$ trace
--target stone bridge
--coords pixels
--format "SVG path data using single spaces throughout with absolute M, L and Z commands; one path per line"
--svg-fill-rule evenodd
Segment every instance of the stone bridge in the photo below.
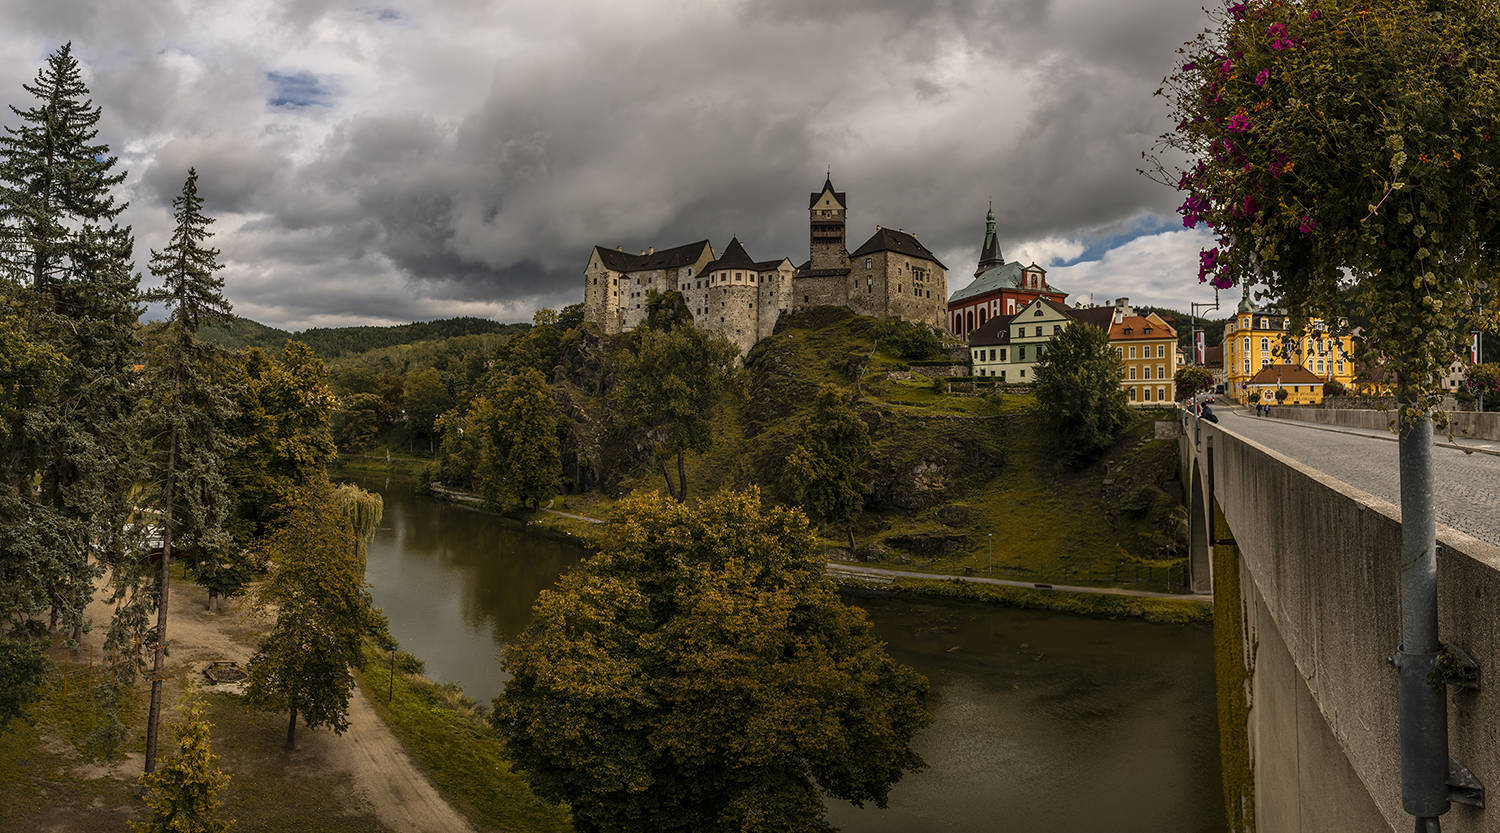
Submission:
M 1215 592 L 1216 659 L 1226 794 L 1234 831 L 1321 833 L 1410 831 L 1414 822 L 1401 808 L 1396 671 L 1387 662 L 1400 643 L 1399 594 L 1400 515 L 1397 503 L 1396 444 L 1388 433 L 1337 431 L 1225 410 L 1218 426 L 1187 417 L 1180 459 L 1188 493 L 1194 590 Z M 1500 790 L 1500 550 L 1500 455 L 1446 447 L 1437 449 L 1440 633 L 1443 644 L 1478 661 L 1481 686 L 1448 686 L 1450 755 L 1483 784 Z M 1442 820 L 1445 831 L 1500 831 L 1500 808 L 1487 810 L 1455 802 Z

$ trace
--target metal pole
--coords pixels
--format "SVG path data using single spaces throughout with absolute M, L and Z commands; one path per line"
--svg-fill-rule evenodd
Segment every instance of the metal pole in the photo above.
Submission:
M 1414 817 L 1417 833 L 1436 833 L 1441 829 L 1437 817 L 1448 811 L 1448 744 L 1445 688 L 1429 682 L 1439 654 L 1434 515 L 1433 423 L 1425 412 L 1415 420 L 1403 414 L 1399 442 L 1399 459 L 1402 536 L 1400 571 L 1402 643 L 1394 659 L 1399 673 L 1399 724 L 1403 809 Z
M 987 533 L 988 547 L 987 574 L 992 574 L 993 552 L 993 533 Z

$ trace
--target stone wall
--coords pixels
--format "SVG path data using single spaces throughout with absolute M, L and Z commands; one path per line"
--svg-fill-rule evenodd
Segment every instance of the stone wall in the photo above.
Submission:
M 791 280 L 792 309 L 802 309 L 820 306 L 848 306 L 846 287 L 847 278 L 843 276 L 830 276 L 826 277 L 801 277 Z
M 759 313 L 756 334 L 758 339 L 763 339 L 772 335 L 781 314 L 791 309 L 792 275 L 794 270 L 786 260 L 778 270 L 760 273 L 758 302 Z

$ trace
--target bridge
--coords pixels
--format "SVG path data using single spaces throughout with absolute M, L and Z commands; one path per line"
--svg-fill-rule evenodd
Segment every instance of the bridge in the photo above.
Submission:
M 1224 410 L 1217 425 L 1186 417 L 1180 455 L 1190 512 L 1190 551 L 1194 589 L 1215 594 L 1216 663 L 1226 794 L 1235 831 L 1319 833 L 1410 831 L 1414 822 L 1402 809 L 1396 670 L 1387 662 L 1401 641 L 1399 487 L 1394 436 L 1371 426 L 1318 426 Z M 1500 683 L 1485 679 L 1500 672 L 1500 443 L 1440 439 L 1433 452 L 1437 478 L 1439 634 L 1453 661 L 1446 664 L 1449 735 L 1451 810 L 1441 818 L 1444 831 L 1500 831 L 1500 809 L 1483 810 L 1481 784 L 1500 790 Z

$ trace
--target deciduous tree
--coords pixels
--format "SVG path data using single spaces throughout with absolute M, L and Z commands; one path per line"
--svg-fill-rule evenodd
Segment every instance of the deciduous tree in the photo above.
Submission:
M 825 385 L 820 390 L 811 411 L 801 419 L 793 434 L 797 440 L 785 463 L 783 476 L 794 498 L 811 520 L 820 524 L 845 523 L 851 556 L 855 552 L 854 519 L 863 506 L 871 444 L 868 428 L 857 412 L 851 397 L 835 387 Z
M 361 661 L 360 641 L 373 616 L 364 580 L 366 544 L 381 516 L 381 497 L 349 485 L 334 488 L 325 483 L 302 489 L 294 497 L 283 520 L 266 545 L 269 572 L 257 600 L 263 608 L 276 610 L 275 624 L 247 665 L 247 699 L 259 708 L 290 713 L 285 747 L 295 749 L 295 730 L 299 716 L 308 727 L 327 725 L 339 734 L 347 727 L 347 704 L 354 682 L 349 669 Z
M 923 705 L 927 681 L 888 656 L 862 611 L 843 604 L 825 571 L 804 515 L 792 509 L 763 509 L 755 489 L 687 504 L 656 494 L 636 494 L 619 503 L 611 523 L 612 542 L 538 597 L 531 625 L 504 652 L 512 678 L 495 704 L 493 719 L 512 756 L 541 795 L 569 803 L 579 833 L 698 833 L 832 829 L 824 819 L 824 797 L 883 806 L 893 783 L 923 765 L 910 740 L 929 717 Z
M 430 444 L 436 436 L 435 423 L 438 418 L 453 406 L 453 397 L 444 383 L 441 374 L 434 368 L 426 368 L 410 375 L 405 379 L 403 401 L 408 425 L 414 437 L 427 440 Z
M 1039 412 L 1051 427 L 1058 453 L 1069 464 L 1079 466 L 1091 461 L 1114 443 L 1131 418 L 1122 385 L 1122 363 L 1102 329 L 1072 324 L 1050 339 L 1043 357 L 1035 367 L 1033 387 Z
M 501 380 L 492 392 L 481 397 L 474 403 L 472 421 L 479 433 L 479 458 L 475 473 L 479 486 L 487 499 L 497 504 L 529 504 L 534 507 L 555 494 L 561 477 L 561 466 L 558 447 L 556 410 L 550 387 L 540 372 L 528 367 Z
M 1180 401 L 1190 401 L 1200 393 L 1212 390 L 1214 386 L 1212 375 L 1207 369 L 1197 365 L 1185 365 L 1180 367 L 1174 376 L 1174 385 L 1176 392 L 1176 398 Z
M 669 493 L 679 501 L 687 499 L 687 485 L 684 458 L 688 452 L 702 453 L 712 443 L 711 418 L 729 384 L 735 349 L 723 338 L 694 327 L 678 292 L 669 292 L 648 301 L 654 305 L 646 323 L 634 330 L 630 348 L 623 352 L 613 401 L 617 415 L 637 430 L 659 463 Z M 677 483 L 674 487 L 667 462 L 676 459 Z

